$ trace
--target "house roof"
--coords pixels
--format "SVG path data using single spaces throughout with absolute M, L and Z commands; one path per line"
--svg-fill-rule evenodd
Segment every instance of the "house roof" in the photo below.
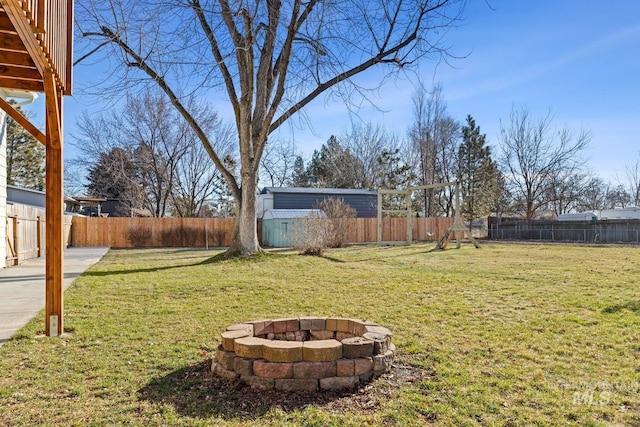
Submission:
M 73 197 L 76 201 L 80 202 L 84 202 L 95 203 L 105 202 L 109 199 L 105 198 L 89 197 L 87 197 L 73 196 L 75 197 Z
M 377 195 L 376 190 L 354 189 L 332 188 L 320 188 L 298 187 L 264 187 L 260 194 L 290 193 L 303 194 L 319 194 L 342 195 Z
M 31 189 L 9 184 L 6 185 L 7 191 L 7 201 L 12 202 L 31 205 L 35 206 L 44 207 L 46 194 L 44 191 Z M 73 203 L 77 201 L 73 198 L 64 196 L 64 202 L 69 203 Z M 31 199 L 30 202 L 25 201 L 25 197 Z

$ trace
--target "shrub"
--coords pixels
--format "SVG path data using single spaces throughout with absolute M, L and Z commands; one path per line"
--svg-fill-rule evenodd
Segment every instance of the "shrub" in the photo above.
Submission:
M 213 232 L 214 246 L 227 246 L 228 244 L 228 240 L 227 233 L 224 229 L 218 229 Z
M 162 245 L 166 247 L 192 247 L 196 246 L 198 238 L 203 234 L 203 230 L 197 228 L 180 226 L 175 228 L 163 231 L 160 237 Z
M 342 247 L 346 242 L 346 238 L 350 220 L 356 216 L 356 211 L 342 199 L 332 198 L 328 198 L 313 207 L 324 214 L 322 215 L 315 213 L 307 217 L 295 220 L 292 235 L 292 246 L 296 247 L 302 254 L 318 256 L 322 255 L 324 249 Z
M 330 225 L 328 220 L 316 213 L 304 218 L 296 219 L 293 223 L 292 240 L 291 244 L 300 251 L 300 253 L 306 255 L 321 256 L 324 249 L 328 247 L 330 232 Z
M 328 220 L 329 225 L 327 247 L 335 248 L 344 246 L 346 242 L 347 233 L 351 218 L 356 218 L 356 210 L 349 205 L 341 198 L 327 198 L 317 205 L 317 209 L 324 211 Z
M 135 226 L 130 226 L 124 233 L 126 239 L 129 243 L 135 247 L 145 247 L 152 236 L 152 232 L 151 229 L 147 227 Z

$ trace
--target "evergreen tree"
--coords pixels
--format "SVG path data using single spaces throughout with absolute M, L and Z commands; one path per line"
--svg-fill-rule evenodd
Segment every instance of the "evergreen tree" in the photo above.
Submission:
M 35 190 L 43 190 L 45 183 L 45 147 L 21 126 L 11 118 L 7 118 L 7 184 Z M 20 107 L 16 107 L 17 110 L 22 113 Z
M 309 187 L 309 177 L 306 172 L 303 158 L 301 156 L 297 156 L 294 163 L 293 170 L 290 181 L 291 186 L 296 187 Z
M 466 124 L 462 129 L 462 136 L 463 140 L 458 151 L 458 179 L 462 198 L 461 215 L 471 224 L 475 219 L 489 214 L 492 208 L 492 203 L 496 178 L 497 167 L 491 156 L 490 148 L 486 144 L 486 135 L 480 133 L 480 128 L 469 114 L 466 119 Z
M 343 148 L 335 136 L 331 136 L 327 142 L 321 147 L 320 151 L 315 150 L 311 160 L 307 168 L 307 174 L 311 186 L 317 187 L 340 188 L 361 188 L 358 183 L 355 173 L 358 168 L 358 159 L 354 157 L 348 149 Z
M 374 183 L 374 188 L 391 189 L 403 189 L 409 186 L 417 178 L 409 165 L 402 160 L 399 148 L 392 150 L 383 150 L 377 159 L 381 170 L 381 176 L 377 177 Z
M 131 208 L 140 208 L 142 204 L 141 197 L 141 189 L 138 183 L 137 173 L 137 169 L 135 164 L 128 153 L 121 148 L 113 148 L 107 153 L 102 153 L 98 161 L 90 168 L 88 178 L 87 192 L 89 196 L 102 198 L 117 199 L 121 201 L 121 210 L 120 215 L 129 215 Z

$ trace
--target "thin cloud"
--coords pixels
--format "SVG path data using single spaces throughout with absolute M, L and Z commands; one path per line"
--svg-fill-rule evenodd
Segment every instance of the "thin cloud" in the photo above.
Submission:
M 640 26 L 634 26 L 618 30 L 590 43 L 576 48 L 571 51 L 559 53 L 557 57 L 548 61 L 531 64 L 524 68 L 513 69 L 504 67 L 504 54 L 494 55 L 495 61 L 484 60 L 483 63 L 490 63 L 500 65 L 502 69 L 511 69 L 512 73 L 504 74 L 477 82 L 460 90 L 450 92 L 448 99 L 458 101 L 504 91 L 522 86 L 528 82 L 583 59 L 592 57 L 621 45 L 628 40 L 636 41 L 640 35 Z M 482 67 L 485 74 L 495 72 L 495 67 Z

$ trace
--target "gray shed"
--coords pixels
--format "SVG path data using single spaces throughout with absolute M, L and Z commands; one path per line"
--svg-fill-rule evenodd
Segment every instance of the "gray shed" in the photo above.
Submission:
M 312 209 L 271 209 L 264 212 L 262 219 L 262 243 L 264 246 L 277 247 L 289 247 L 293 245 L 293 234 L 297 222 L 306 217 L 314 216 L 319 217 L 327 217 L 322 210 Z

